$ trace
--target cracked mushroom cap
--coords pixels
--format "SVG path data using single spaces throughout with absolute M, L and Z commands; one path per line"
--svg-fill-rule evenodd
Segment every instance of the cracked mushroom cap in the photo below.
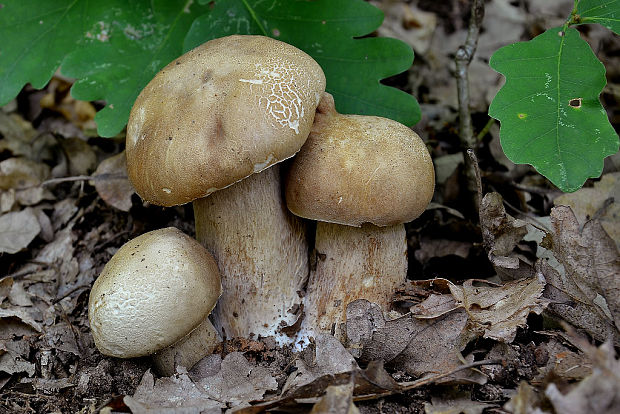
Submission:
M 316 107 L 325 88 L 325 77 L 321 68 L 309 55 L 290 45 L 268 37 L 236 35 L 212 40 L 188 52 L 164 67 L 142 91 L 133 106 L 128 124 L 126 151 L 129 177 L 139 195 L 144 199 L 155 204 L 166 206 L 183 204 L 217 191 L 294 155 L 305 142 L 313 122 Z
M 298 216 L 315 220 L 359 227 L 366 222 L 379 226 L 386 226 L 409 222 L 421 214 L 431 200 L 434 192 L 434 170 L 432 160 L 424 143 L 418 135 L 409 128 L 393 120 L 374 116 L 343 115 L 336 112 L 332 96 L 325 93 L 318 108 L 314 125 L 308 139 L 293 161 L 286 179 L 286 200 L 289 211 Z
M 187 335 L 208 317 L 221 293 L 220 275 L 215 261 L 209 252 L 195 240 L 175 228 L 170 227 L 145 233 L 123 245 L 106 265 L 94 284 L 89 297 L 89 320 L 95 344 L 103 354 L 123 358 L 129 358 L 153 354 L 175 343 Z

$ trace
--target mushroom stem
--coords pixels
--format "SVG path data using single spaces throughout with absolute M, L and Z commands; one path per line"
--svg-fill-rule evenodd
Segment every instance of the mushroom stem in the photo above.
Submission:
M 213 313 L 216 329 L 225 337 L 263 337 L 274 336 L 279 344 L 290 343 L 290 339 L 279 329 L 294 324 L 298 317 L 297 312 L 301 303 L 301 291 L 308 275 L 308 249 L 304 226 L 301 220 L 287 211 L 281 192 L 279 165 L 252 175 L 242 181 L 194 202 L 196 237 L 216 258 L 222 277 L 223 293 Z
M 156 353 L 152 357 L 158 372 L 163 376 L 172 376 L 176 371 L 176 366 L 182 366 L 189 369 L 205 356 L 212 354 L 221 339 L 208 317 L 203 322 L 190 333 L 172 345 Z
M 344 326 L 347 304 L 359 298 L 364 298 L 381 306 L 383 310 L 388 310 L 394 290 L 405 281 L 407 270 L 407 250 L 405 229 L 403 224 L 381 227 L 370 224 L 355 227 L 323 222 L 317 222 L 315 247 L 317 256 L 315 269 L 310 273 L 304 305 L 305 316 L 298 338 L 304 343 L 318 332 L 331 332 L 339 340 L 344 341 L 346 331 Z

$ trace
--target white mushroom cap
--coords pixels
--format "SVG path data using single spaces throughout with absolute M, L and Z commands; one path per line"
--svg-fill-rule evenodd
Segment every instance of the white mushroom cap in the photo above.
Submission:
M 106 265 L 91 289 L 89 301 L 89 320 L 96 347 L 105 355 L 127 358 L 149 355 L 170 346 L 190 333 L 209 315 L 221 293 L 220 277 L 216 263 L 210 253 L 195 240 L 175 228 L 166 228 L 146 233 L 124 244 Z

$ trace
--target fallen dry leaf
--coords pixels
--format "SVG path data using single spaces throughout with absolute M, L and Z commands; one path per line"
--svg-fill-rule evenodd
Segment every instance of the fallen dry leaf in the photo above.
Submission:
M 433 34 L 437 25 L 437 16 L 433 13 L 421 10 L 414 6 L 401 2 L 381 2 L 376 5 L 381 8 L 385 15 L 385 19 L 382 25 L 378 29 L 378 34 L 383 37 L 391 37 L 399 39 L 410 45 L 416 52 L 423 55 L 428 51 Z
M 27 360 L 30 354 L 30 347 L 27 341 L 13 340 L 0 340 L 0 371 L 9 374 L 14 374 L 23 372 L 32 377 L 35 372 L 35 365 Z
M 34 205 L 43 200 L 53 200 L 55 198 L 50 191 L 40 186 L 41 182 L 50 176 L 50 168 L 45 164 L 34 161 L 24 158 L 10 158 L 0 162 L 0 191 L 2 195 L 1 202 L 1 207 L 2 211 L 8 211 L 12 209 L 17 205 L 29 206 Z
M 209 356 L 198 362 L 189 375 L 193 382 L 201 389 L 204 394 L 213 400 L 228 404 L 229 408 L 241 405 L 247 405 L 249 401 L 261 400 L 267 391 L 275 391 L 279 386 L 266 368 L 254 366 L 239 352 L 234 352 L 229 354 L 222 360 L 220 355 L 214 354 Z
M 133 414 L 221 414 L 221 410 L 226 404 L 213 400 L 191 381 L 187 374 L 180 374 L 170 377 L 161 378 L 156 381 L 149 369 L 144 375 L 134 395 L 124 397 L 123 401 L 131 410 Z
M 0 338 L 8 338 L 14 335 L 16 336 L 29 335 L 33 334 L 35 332 L 42 332 L 42 327 L 27 311 L 25 307 L 12 307 L 10 308 L 0 308 Z
M 526 222 L 516 219 L 506 213 L 501 195 L 494 192 L 485 194 L 480 205 L 480 223 L 482 231 L 483 241 L 488 254 L 488 258 L 494 266 L 499 276 L 503 279 L 518 279 L 534 275 L 531 267 L 519 259 L 513 252 L 514 249 L 527 233 Z
M 48 178 L 50 174 L 50 168 L 45 164 L 24 158 L 8 158 L 0 163 L 0 189 L 4 190 L 13 189 L 17 190 L 39 185 L 44 180 Z
M 85 141 L 79 138 L 64 138 L 59 141 L 63 154 L 67 159 L 67 170 L 64 175 L 76 176 L 89 174 L 94 169 L 96 165 L 97 158 L 95 153 L 91 146 Z
M 603 175 L 600 181 L 594 183 L 594 187 L 588 188 L 584 187 L 573 193 L 562 194 L 553 201 L 556 206 L 563 205 L 571 207 L 573 212 L 580 223 L 584 223 L 588 220 L 595 217 L 599 220 L 603 228 L 612 238 L 615 242 L 617 247 L 620 249 L 620 172 L 616 172 Z
M 545 389 L 545 395 L 551 401 L 556 413 L 571 414 L 591 413 L 604 414 L 615 414 L 620 412 L 620 362 L 615 356 L 615 352 L 610 342 L 606 342 L 597 349 L 592 349 L 588 351 L 594 364 L 592 374 L 577 384 L 568 393 L 563 394 L 553 382 Z
M 254 414 L 280 407 L 289 411 L 295 411 L 295 407 L 300 408 L 309 404 L 316 404 L 325 393 L 329 387 L 353 384 L 354 400 L 358 398 L 365 400 L 375 397 L 376 398 L 384 394 L 402 391 L 403 387 L 392 378 L 385 370 L 382 363 L 373 360 L 364 371 L 358 368 L 349 371 L 336 374 L 327 374 L 319 377 L 311 382 L 289 390 L 281 397 L 261 402 L 251 406 L 235 409 L 234 413 L 245 414 Z
M 327 375 L 332 375 L 345 372 L 349 372 L 358 366 L 355 360 L 352 356 L 336 338 L 330 335 L 319 333 L 315 337 L 315 341 L 314 346 L 310 346 L 301 354 L 301 358 L 295 360 L 296 371 L 290 375 L 285 384 L 282 392 L 285 393 L 309 383 L 320 377 Z
M 587 355 L 582 352 L 575 352 L 553 337 L 548 343 L 543 344 L 545 352 L 548 356 L 548 360 L 545 366 L 540 368 L 537 378 L 542 381 L 545 377 L 551 373 L 556 377 L 569 382 L 581 380 L 592 374 L 592 364 Z
M 125 151 L 106 159 L 100 163 L 93 175 L 94 185 L 99 195 L 106 203 L 123 211 L 129 211 L 132 205 L 131 198 L 135 191 L 128 178 Z
M 585 330 L 598 340 L 604 341 L 611 337 L 615 338 L 616 343 L 620 343 L 620 278 L 620 256 L 614 242 L 604 230 L 598 221 L 588 221 L 581 230 L 579 223 L 569 207 L 560 206 L 552 209 L 551 215 L 553 252 L 556 258 L 564 266 L 565 273 L 561 274 L 543 261 L 537 262 L 537 268 L 547 281 L 546 296 L 554 302 L 549 309 L 570 323 Z
M 439 397 L 431 397 L 431 403 L 424 403 L 425 414 L 480 414 L 487 408 L 492 407 L 495 405 L 476 401 L 472 401 L 471 396 L 467 393 L 463 393 L 466 395 L 452 397 L 448 395 L 446 395 Z
M 504 405 L 504 409 L 511 413 L 518 414 L 544 414 L 549 412 L 543 411 L 540 408 L 542 401 L 540 394 L 531 385 L 524 381 L 522 381 L 516 391 L 515 395 Z
M 431 306 L 422 305 L 426 308 L 432 308 L 441 316 L 430 318 L 424 313 L 419 319 L 412 313 L 387 321 L 378 306 L 365 300 L 353 301 L 347 308 L 347 335 L 349 339 L 348 345 L 359 354 L 360 361 L 364 362 L 376 360 L 384 361 L 387 365 L 397 367 L 410 375 L 417 377 L 427 374 L 448 372 L 463 364 L 465 358 L 461 357 L 461 352 L 473 336 L 467 329 L 468 315 L 463 309 L 457 309 L 452 298 L 452 302 L 439 300 Z M 459 372 L 448 378 L 484 383 L 484 376 L 467 372 Z M 436 301 L 435 297 L 426 299 Z M 437 307 L 437 302 L 442 304 Z
M 530 313 L 540 314 L 547 306 L 547 301 L 541 298 L 545 285 L 543 281 L 536 278 L 508 282 L 501 286 L 474 286 L 472 280 L 465 281 L 461 287 L 450 283 L 450 290 L 459 305 L 464 308 L 469 316 L 469 329 L 483 337 L 510 343 L 514 340 L 517 328 L 525 326 L 527 318 Z M 482 281 L 478 283 L 488 284 Z
M 22 156 L 29 158 L 34 158 L 34 152 L 32 146 L 32 141 L 37 135 L 37 131 L 33 128 L 31 123 L 25 120 L 18 114 L 7 114 L 0 110 L 0 134 L 3 138 L 0 142 L 0 152 L 8 152 L 17 157 Z
M 18 212 L 10 212 L 0 216 L 0 253 L 5 253 L 14 254 L 27 247 L 38 234 L 41 230 L 37 217 L 31 207 Z
M 353 395 L 354 383 L 337 385 L 327 387 L 325 395 L 315 404 L 309 414 L 359 414 L 360 412 L 353 402 Z
M 92 103 L 74 99 L 69 92 L 72 83 L 55 75 L 50 81 L 46 88 L 46 94 L 42 96 L 39 102 L 40 106 L 59 113 L 73 125 L 83 129 L 95 129 L 96 127 L 94 120 L 96 114 L 96 110 Z

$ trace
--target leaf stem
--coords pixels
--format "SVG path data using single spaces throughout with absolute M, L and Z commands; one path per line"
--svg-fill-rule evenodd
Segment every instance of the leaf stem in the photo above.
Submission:
M 572 25 L 581 23 L 581 19 L 577 12 L 578 4 L 580 0 L 574 0 L 574 4 L 573 9 L 563 28 L 565 32 L 569 25 Z

